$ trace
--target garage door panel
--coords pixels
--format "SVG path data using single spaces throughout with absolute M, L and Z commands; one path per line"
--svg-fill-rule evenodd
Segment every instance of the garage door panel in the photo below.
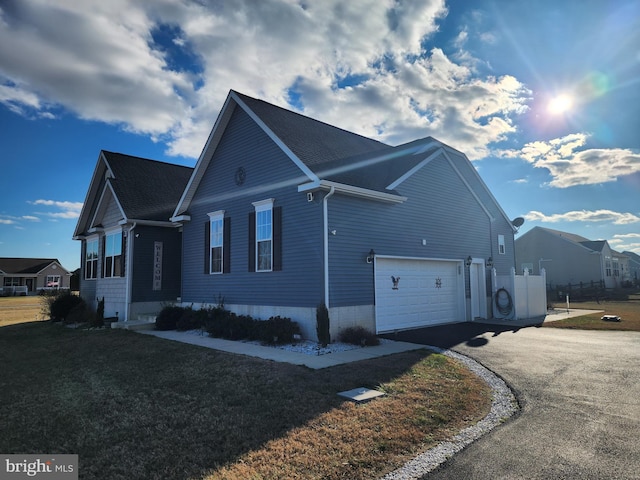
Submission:
M 375 271 L 376 306 L 376 323 L 378 332 L 464 321 L 464 284 L 458 267 L 460 263 L 455 261 L 391 258 L 376 258 Z M 399 278 L 396 289 L 391 277 Z

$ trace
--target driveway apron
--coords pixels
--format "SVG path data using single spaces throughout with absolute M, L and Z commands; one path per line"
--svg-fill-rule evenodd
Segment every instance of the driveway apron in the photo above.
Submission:
M 532 327 L 523 328 L 474 324 L 460 324 L 398 333 L 390 338 L 450 348 L 473 358 L 501 376 L 514 389 L 522 408 L 521 413 L 468 447 L 424 478 L 438 479 L 640 479 L 640 332 L 604 332 Z

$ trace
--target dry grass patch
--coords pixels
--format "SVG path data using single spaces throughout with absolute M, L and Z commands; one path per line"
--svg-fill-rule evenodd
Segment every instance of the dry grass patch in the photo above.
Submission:
M 0 297 L 0 327 L 20 323 L 43 320 L 49 318 L 43 312 L 43 297 L 37 296 L 15 296 L 13 297 Z
M 374 478 L 401 465 L 407 459 L 487 414 L 491 403 L 490 389 L 478 378 L 450 358 L 422 350 L 316 371 L 302 367 L 233 355 L 120 330 L 81 331 L 43 322 L 0 327 L 0 404 L 11 407 L 0 410 L 0 451 L 7 453 L 76 453 L 80 460 L 80 479 L 315 478 Z M 359 406 L 337 396 L 338 392 L 362 386 L 386 390 L 388 396 Z
M 625 301 L 579 302 L 570 303 L 570 308 L 575 309 L 599 310 L 602 312 L 562 320 L 544 323 L 543 327 L 562 328 L 568 328 L 598 330 L 640 331 L 640 294 L 629 295 L 629 300 Z M 619 322 L 602 321 L 601 316 L 606 315 L 617 315 L 623 320 Z M 566 304 L 556 303 L 553 307 L 559 310 L 566 308 Z

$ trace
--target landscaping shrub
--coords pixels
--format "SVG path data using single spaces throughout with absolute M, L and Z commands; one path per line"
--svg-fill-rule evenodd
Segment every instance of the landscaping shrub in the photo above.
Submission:
M 183 309 L 182 313 L 176 322 L 176 329 L 179 331 L 185 331 L 195 329 L 197 322 L 196 311 L 194 311 L 192 307 L 187 307 Z
M 95 315 L 91 315 L 89 322 L 91 327 L 100 328 L 104 326 L 104 318 L 105 300 L 103 296 L 102 298 L 97 300 L 97 309 Z
M 231 340 L 253 340 L 262 342 L 268 344 L 278 344 L 289 343 L 294 340 L 294 335 L 300 334 L 300 329 L 298 324 L 289 318 L 278 317 L 272 317 L 267 320 L 259 320 L 247 315 L 239 315 L 219 307 L 208 310 L 208 314 L 205 327 L 210 336 L 218 338 L 223 338 Z
M 77 324 L 88 323 L 90 327 L 95 325 L 96 314 L 92 310 L 86 303 L 83 301 L 72 307 L 68 314 L 63 320 L 63 324 Z
M 205 322 L 205 329 L 210 336 L 219 338 L 223 338 L 227 335 L 229 318 L 232 313 L 222 307 L 216 307 L 208 310 Z
M 290 319 L 285 317 L 276 316 L 264 321 L 258 321 L 259 335 L 258 340 L 268 344 L 284 344 L 293 342 L 295 338 L 294 335 L 300 335 L 300 329 L 298 324 Z
M 85 303 L 81 297 L 68 293 L 64 293 L 55 297 L 55 298 L 50 304 L 50 317 L 53 322 L 65 321 L 72 309 L 77 306 Z
M 373 333 L 361 326 L 357 326 L 353 327 L 349 327 L 341 331 L 339 338 L 341 342 L 351 344 L 365 346 L 375 346 L 380 344 L 379 338 Z
M 155 327 L 156 330 L 175 330 L 177 327 L 177 323 L 181 316 L 183 315 L 185 308 L 177 306 L 165 306 L 156 318 Z
M 316 321 L 316 328 L 318 340 L 322 347 L 326 347 L 331 341 L 330 334 L 330 323 L 328 309 L 324 303 L 317 306 Z

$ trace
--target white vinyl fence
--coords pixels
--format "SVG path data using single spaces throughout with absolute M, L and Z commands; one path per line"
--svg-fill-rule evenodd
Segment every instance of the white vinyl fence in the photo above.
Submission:
M 527 271 L 522 275 L 517 275 L 514 267 L 509 275 L 497 275 L 496 269 L 492 269 L 492 305 L 494 318 L 518 320 L 534 318 L 546 315 L 547 308 L 546 287 L 546 272 L 542 268 L 540 276 L 529 275 Z

